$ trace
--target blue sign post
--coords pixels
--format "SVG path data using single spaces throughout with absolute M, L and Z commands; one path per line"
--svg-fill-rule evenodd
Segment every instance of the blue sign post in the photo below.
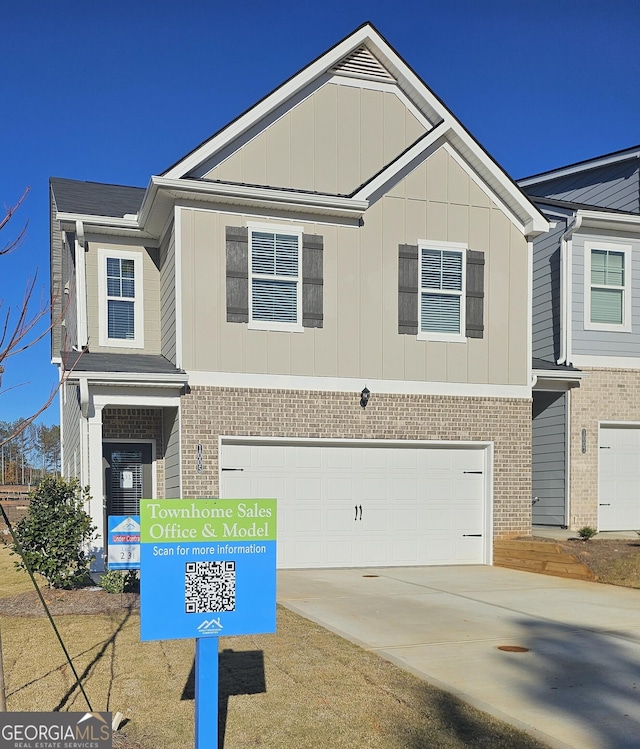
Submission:
M 252 499 L 232 500 L 210 499 L 174 500 L 140 500 L 141 520 L 141 640 L 196 638 L 196 742 L 196 749 L 218 749 L 218 636 L 272 633 L 276 628 L 276 499 Z

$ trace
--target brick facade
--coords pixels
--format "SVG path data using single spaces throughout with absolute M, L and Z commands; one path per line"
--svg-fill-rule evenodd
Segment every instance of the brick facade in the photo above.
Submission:
M 494 445 L 493 483 L 494 487 L 494 536 L 500 538 L 531 534 L 531 401 L 527 399 L 372 394 L 366 410 L 361 407 L 359 393 L 331 393 L 306 391 L 200 387 L 193 387 L 188 395 L 183 396 L 181 413 L 183 492 L 184 497 L 218 496 L 218 452 L 219 436 L 242 436 L 355 439 L 492 441 Z M 202 473 L 196 471 L 197 444 L 203 447 Z
M 570 477 L 570 507 L 569 528 L 576 530 L 586 525 L 597 527 L 598 521 L 598 461 L 599 421 L 610 421 L 623 423 L 632 422 L 640 423 L 640 371 L 619 369 L 595 369 L 581 368 L 589 375 L 581 381 L 580 387 L 571 390 Z M 582 429 L 586 430 L 586 452 L 582 453 Z
M 103 411 L 103 439 L 122 440 L 155 440 L 156 458 L 155 464 L 157 493 L 157 498 L 164 498 L 164 455 L 163 432 L 163 418 L 162 409 L 142 408 L 124 408 L 106 407 Z

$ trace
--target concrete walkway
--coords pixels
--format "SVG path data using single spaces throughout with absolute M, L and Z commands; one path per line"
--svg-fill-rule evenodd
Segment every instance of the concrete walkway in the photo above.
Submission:
M 282 570 L 278 572 L 278 601 L 288 608 L 458 696 L 465 701 L 524 730 L 557 749 L 638 749 L 640 745 L 640 591 L 486 566 L 435 567 L 319 570 Z M 519 646 L 528 652 L 502 652 L 498 646 Z

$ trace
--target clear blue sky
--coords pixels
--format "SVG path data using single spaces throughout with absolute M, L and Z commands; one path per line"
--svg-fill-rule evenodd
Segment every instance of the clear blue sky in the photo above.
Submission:
M 49 176 L 141 186 L 162 171 L 366 20 L 370 21 L 512 177 L 517 178 L 640 143 L 640 3 L 636 0 L 451 0 L 447 2 L 330 0 L 318 3 L 300 1 L 140 0 L 93 2 L 86 0 L 24 0 L 20 3 L 4 2 L 0 17 L 0 200 L 5 206 L 16 202 L 27 185 L 32 191 L 12 227 L 14 231 L 28 218 L 28 237 L 22 248 L 10 258 L 0 258 L 0 295 L 6 307 L 19 305 L 27 279 L 38 268 L 40 289 L 48 295 L 48 180 Z M 0 420 L 11 420 L 32 413 L 47 397 L 56 378 L 46 342 L 8 361 L 0 392 Z M 59 422 L 56 404 L 43 417 L 47 424 Z M 10 230 L 0 233 L 0 247 L 10 238 Z

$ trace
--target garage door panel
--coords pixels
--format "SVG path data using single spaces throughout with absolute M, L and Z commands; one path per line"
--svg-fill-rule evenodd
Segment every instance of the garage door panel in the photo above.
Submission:
M 282 567 L 373 566 L 424 564 L 479 563 L 484 562 L 484 543 L 482 535 L 472 543 L 463 543 L 463 533 L 481 534 L 485 521 L 485 492 L 483 475 L 466 475 L 463 470 L 483 470 L 486 452 L 482 449 L 335 445 L 294 445 L 238 444 L 226 445 L 223 441 L 222 466 L 244 468 L 240 471 L 221 471 L 221 492 L 224 497 L 276 497 L 278 501 L 278 564 Z
M 614 530 L 622 531 L 640 528 L 640 427 L 602 427 L 599 434 L 598 501 L 598 528 L 603 531 Z

